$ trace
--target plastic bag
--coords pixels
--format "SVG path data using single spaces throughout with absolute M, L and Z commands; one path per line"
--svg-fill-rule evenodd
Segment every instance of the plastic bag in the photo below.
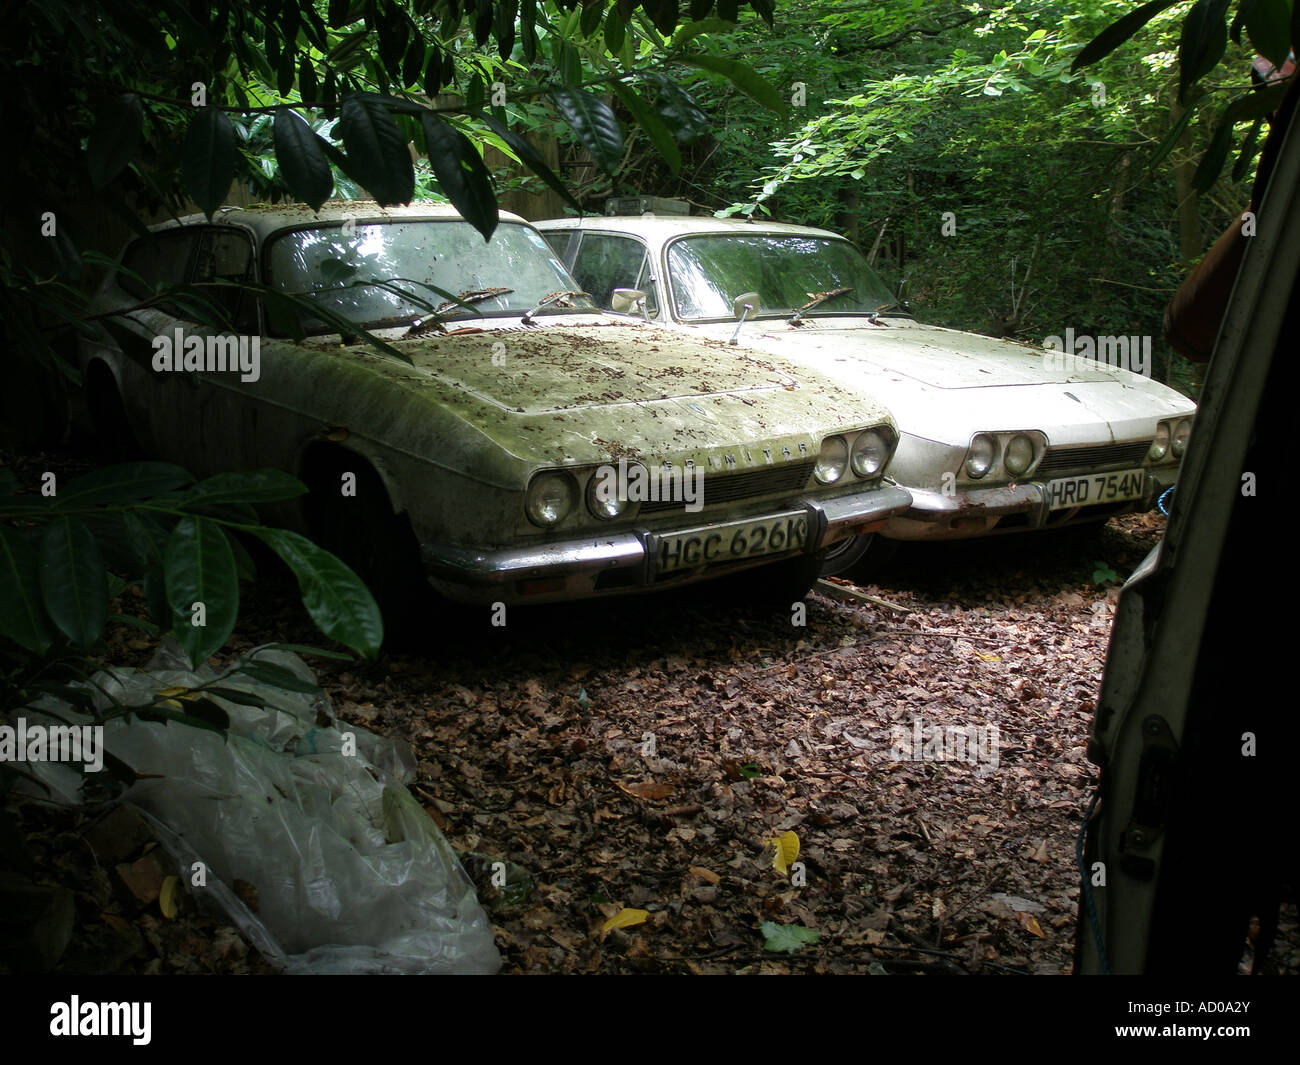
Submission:
M 292 973 L 494 973 L 501 965 L 490 924 L 471 883 L 440 831 L 403 785 L 413 778 L 414 758 L 404 743 L 336 722 L 324 696 L 287 691 L 236 673 L 226 673 L 219 686 L 254 695 L 268 704 L 262 709 L 208 694 L 231 718 L 226 735 L 181 724 L 117 718 L 104 725 L 104 748 L 140 774 L 162 774 L 162 778 L 135 781 L 124 797 L 165 826 L 159 840 L 181 860 L 180 876 L 193 894 L 213 900 L 263 953 Z M 206 667 L 191 673 L 166 642 L 145 671 L 106 670 L 94 681 L 124 704 L 145 705 L 168 686 L 192 688 L 219 676 Z M 81 771 L 70 766 L 46 762 L 28 767 L 68 802 L 80 802 Z M 20 712 L 35 722 L 44 706 L 71 725 L 91 722 L 62 701 L 49 696 Z M 314 683 L 312 672 L 294 653 L 262 649 L 254 660 L 272 663 Z M 236 878 L 256 886 L 260 908 L 255 916 L 229 888 Z M 194 885 L 196 862 L 204 864 L 208 887 Z

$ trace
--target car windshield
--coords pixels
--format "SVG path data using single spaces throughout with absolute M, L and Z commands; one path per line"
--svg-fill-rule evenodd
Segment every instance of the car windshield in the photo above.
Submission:
M 895 297 L 868 265 L 861 253 L 847 241 L 812 236 L 759 234 L 715 234 L 680 238 L 669 246 L 668 268 L 676 316 L 681 320 L 733 318 L 733 299 L 745 292 L 757 291 L 761 315 L 789 315 L 822 294 L 845 288 L 849 291 L 827 298 L 808 312 L 809 316 L 861 314 L 884 309 L 895 302 Z
M 344 226 L 328 225 L 284 231 L 272 237 L 267 250 L 267 282 L 277 290 L 306 296 L 361 328 L 382 328 L 430 318 L 517 316 L 537 306 L 549 295 L 578 288 L 541 236 L 529 226 L 502 221 L 488 243 L 464 220 L 400 220 Z M 578 297 L 549 304 L 541 314 L 562 314 L 596 310 L 591 301 Z M 333 332 L 321 320 L 303 322 L 306 333 Z M 451 297 L 473 308 L 469 311 Z

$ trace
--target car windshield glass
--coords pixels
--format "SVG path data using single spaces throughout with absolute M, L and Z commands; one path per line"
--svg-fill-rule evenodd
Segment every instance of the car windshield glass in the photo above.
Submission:
M 543 239 L 531 227 L 502 221 L 489 243 L 467 222 L 454 219 L 365 223 L 344 229 L 339 225 L 296 229 L 272 236 L 267 253 L 267 283 L 280 291 L 304 295 L 362 328 L 377 328 L 407 324 L 419 318 L 495 317 L 523 314 L 552 292 L 578 288 Z M 595 310 L 591 302 L 581 298 L 547 307 L 542 314 L 561 314 Z M 307 333 L 333 332 L 318 319 L 302 323 Z M 449 300 L 450 296 L 471 304 L 471 311 Z
M 669 274 L 676 316 L 683 320 L 733 317 L 732 300 L 744 292 L 757 291 L 761 316 L 789 315 L 823 293 L 847 287 L 850 291 L 827 299 L 808 312 L 808 317 L 871 313 L 895 303 L 895 298 L 854 246 L 846 241 L 802 235 L 722 234 L 690 237 L 677 240 L 668 249 Z

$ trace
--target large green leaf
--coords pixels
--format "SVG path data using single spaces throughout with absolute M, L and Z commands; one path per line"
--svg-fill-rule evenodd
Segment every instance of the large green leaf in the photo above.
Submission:
M 613 175 L 621 163 L 624 142 L 622 129 L 609 106 L 597 96 L 584 90 L 567 86 L 552 91 L 551 97 L 583 146 L 601 168 Z
M 278 108 L 274 122 L 274 145 L 281 173 L 293 194 L 315 210 L 328 198 L 334 187 L 333 175 L 319 137 L 304 120 L 289 108 Z
M 300 480 L 285 471 L 269 468 L 256 470 L 218 474 L 205 479 L 187 490 L 175 504 L 178 509 L 188 509 L 200 505 L 209 506 L 218 504 L 274 502 L 295 498 L 308 490 Z
M 239 601 L 238 578 L 234 557 L 224 532 L 218 524 L 201 517 L 186 517 L 179 521 L 169 537 L 165 555 L 166 596 L 172 612 L 173 632 L 195 668 L 223 645 L 233 630 L 237 618 Z M 204 625 L 194 625 L 194 604 L 204 604 Z
M 262 537 L 291 569 L 298 578 L 305 608 L 322 632 L 366 657 L 374 657 L 383 641 L 382 615 L 368 588 L 346 564 L 308 539 L 292 532 L 274 529 L 251 530 Z
M 414 195 L 414 172 L 409 150 L 387 106 L 377 97 L 359 93 L 349 93 L 343 100 L 338 127 L 343 139 L 351 169 L 349 173 L 372 194 L 381 206 L 409 203 Z
M 311 694 L 319 694 L 320 689 L 317 684 L 304 680 L 290 670 L 274 663 L 255 660 L 245 660 L 240 662 L 236 670 L 226 676 L 240 674 L 260 682 L 289 691 Z
M 1193 187 L 1199 192 L 1205 192 L 1211 187 L 1223 168 L 1231 145 L 1232 123 L 1223 120 L 1217 127 L 1208 147 L 1200 160 L 1193 178 Z
M 1103 58 L 1130 38 L 1159 13 L 1181 0 L 1150 0 L 1108 26 L 1083 48 L 1074 59 L 1071 69 L 1076 71 Z
M 98 546 L 89 528 L 77 518 L 62 516 L 55 519 L 47 528 L 41 543 L 39 573 L 42 596 L 46 611 L 57 627 L 77 646 L 88 648 L 98 639 L 107 620 L 108 595 L 106 574 Z
M 482 113 L 477 116 L 494 132 L 504 140 L 526 166 L 580 214 L 583 213 L 582 207 L 565 184 L 545 163 L 537 149 L 523 136 L 511 130 L 503 123 L 490 114 Z
M 429 111 L 421 117 L 429 161 L 443 191 L 463 217 L 489 241 L 498 223 L 498 209 L 490 174 L 478 152 L 466 136 L 449 123 Z
M 1224 54 L 1228 38 L 1226 15 L 1229 0 L 1197 0 L 1183 20 L 1179 48 L 1179 99 L 1184 100 L 1189 87 L 1215 67 Z
M 144 461 L 118 464 L 95 470 L 72 481 L 55 495 L 53 504 L 56 509 L 76 509 L 101 504 L 126 503 L 147 499 L 192 483 L 195 478 L 183 468 L 170 463 Z
M 1291 50 L 1292 11 L 1288 0 L 1253 0 L 1245 16 L 1244 21 L 1250 41 L 1258 52 L 1279 68 L 1283 66 Z
M 672 133 L 657 113 L 651 109 L 633 88 L 621 82 L 616 82 L 613 87 L 615 92 L 641 128 L 645 131 L 674 174 L 680 171 L 681 155 Z
M 235 132 L 229 120 L 223 112 L 212 107 L 205 107 L 198 110 L 191 120 L 184 143 L 182 173 L 186 191 L 209 219 L 224 201 L 235 175 L 236 163 Z
M 383 641 L 383 627 L 380 611 L 370 592 L 352 570 L 337 558 L 299 534 L 280 529 L 258 528 L 249 530 L 269 545 L 297 576 L 306 610 L 323 633 L 366 657 L 375 657 Z
M 691 55 L 677 57 L 679 62 L 722 75 L 728 78 L 736 88 L 767 109 L 779 113 L 784 113 L 785 102 L 781 94 L 752 68 L 740 62 L 713 55 Z
M 87 141 L 87 161 L 92 182 L 96 188 L 101 188 L 114 178 L 131 160 L 139 144 L 143 125 L 143 111 L 139 97 L 134 94 L 122 94 L 108 98 L 97 117 L 96 124 Z
M 36 549 L 23 535 L 0 524 L 0 632 L 28 650 L 44 656 L 52 644 L 52 634 L 48 625 L 38 576 L 38 559 Z

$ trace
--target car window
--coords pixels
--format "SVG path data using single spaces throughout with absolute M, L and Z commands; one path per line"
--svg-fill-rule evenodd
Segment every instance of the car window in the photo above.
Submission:
M 646 248 L 638 239 L 608 234 L 584 233 L 579 247 L 573 273 L 580 286 L 593 297 L 599 307 L 612 308 L 612 296 L 614 288 L 641 288 L 646 291 L 648 308 L 651 315 L 657 314 L 657 303 L 650 278 Z
M 548 294 L 579 288 L 536 229 L 516 223 L 502 222 L 487 243 L 473 227 L 461 220 L 394 221 L 358 225 L 346 234 L 340 225 L 322 225 L 281 231 L 270 238 L 266 246 L 267 284 L 281 291 L 304 295 L 361 327 L 378 328 L 402 324 L 433 315 L 445 318 L 463 317 L 471 313 L 449 299 L 449 295 L 471 304 L 484 317 L 515 315 L 533 308 Z M 596 310 L 586 299 L 576 299 L 569 308 L 556 304 L 540 312 L 545 315 Z M 330 332 L 321 320 L 302 323 L 307 332 Z
M 677 316 L 682 319 L 731 318 L 733 298 L 749 291 L 758 291 L 761 314 L 791 314 L 817 295 L 845 287 L 852 291 L 819 305 L 811 314 L 867 313 L 893 304 L 894 297 L 854 246 L 846 241 L 799 235 L 743 234 L 711 234 L 677 239 L 668 247 L 669 282 Z
M 129 245 L 122 259 L 123 272 L 119 273 L 117 283 L 126 292 L 141 299 L 147 298 L 159 284 L 182 284 L 186 279 L 200 233 L 197 228 L 164 230 L 139 239 Z M 168 307 L 169 312 L 175 313 L 175 308 Z
M 230 228 L 204 228 L 198 244 L 192 278 L 195 283 L 221 281 L 252 281 L 253 250 L 251 241 L 247 234 Z M 255 304 L 249 293 L 233 288 L 215 288 L 208 291 L 209 298 L 222 307 L 240 332 L 249 333 L 257 331 Z
M 557 256 L 567 267 L 571 267 L 570 251 L 575 237 L 575 232 L 571 230 L 556 230 L 552 231 L 543 231 L 543 236 Z

